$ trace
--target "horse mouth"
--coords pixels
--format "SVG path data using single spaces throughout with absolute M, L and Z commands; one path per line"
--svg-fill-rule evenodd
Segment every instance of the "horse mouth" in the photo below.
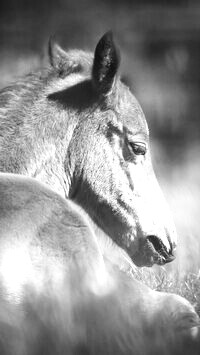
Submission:
M 145 266 L 150 267 L 155 264 L 159 265 L 163 265 L 167 263 L 172 262 L 175 258 L 175 257 L 172 252 L 172 247 L 169 252 L 166 247 L 163 243 L 160 238 L 154 235 L 149 235 L 141 245 L 137 253 L 132 256 L 132 259 L 134 263 L 138 266 Z
M 151 235 L 147 237 L 146 243 L 147 251 L 147 255 L 149 255 L 151 260 L 153 264 L 163 265 L 167 263 L 172 262 L 175 258 L 175 257 L 172 252 L 172 247 L 168 252 L 166 247 L 163 243 L 160 238 L 154 235 Z

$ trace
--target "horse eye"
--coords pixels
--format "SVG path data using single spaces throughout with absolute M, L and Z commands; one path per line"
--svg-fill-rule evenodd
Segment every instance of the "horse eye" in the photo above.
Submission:
M 146 147 L 145 143 L 137 142 L 138 143 L 129 142 L 130 147 L 134 154 L 139 155 L 145 155 L 146 153 L 147 148 Z

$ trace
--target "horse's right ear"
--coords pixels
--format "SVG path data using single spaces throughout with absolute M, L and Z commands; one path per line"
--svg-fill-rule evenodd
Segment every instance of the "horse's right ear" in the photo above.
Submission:
M 98 92 L 104 95 L 108 95 L 112 90 L 120 62 L 120 56 L 119 51 L 116 46 L 113 40 L 113 36 L 111 31 L 109 31 L 101 38 L 97 45 L 95 50 L 93 66 L 92 75 L 93 82 L 95 87 Z
M 57 70 L 60 71 L 68 61 L 68 54 L 51 38 L 49 40 L 48 48 L 49 60 L 52 67 Z

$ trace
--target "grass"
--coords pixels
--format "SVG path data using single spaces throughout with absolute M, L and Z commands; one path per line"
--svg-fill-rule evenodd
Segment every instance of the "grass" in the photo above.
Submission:
M 134 276 L 136 279 L 142 282 L 151 288 L 157 291 L 174 293 L 186 298 L 195 308 L 196 312 L 200 315 L 200 273 L 196 273 L 188 272 L 184 275 L 180 274 L 176 269 L 176 271 L 168 272 L 165 267 L 160 267 L 155 269 L 153 268 L 144 268 L 138 269 Z

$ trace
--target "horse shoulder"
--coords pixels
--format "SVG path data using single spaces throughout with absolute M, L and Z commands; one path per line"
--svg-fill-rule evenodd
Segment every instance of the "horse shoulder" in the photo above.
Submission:
M 12 269 L 14 273 L 21 273 L 23 278 L 27 263 L 30 267 L 30 271 L 42 270 L 44 279 L 46 270 L 50 270 L 53 273 L 60 269 L 62 275 L 65 276 L 67 270 L 76 270 L 83 275 L 85 269 L 85 279 L 91 280 L 99 270 L 104 266 L 102 257 L 94 234 L 88 223 L 86 216 L 80 207 L 68 199 L 64 199 L 56 193 L 34 179 L 17 176 L 13 174 L 1 174 L 0 179 L 0 194 L 1 198 L 0 217 L 0 226 L 1 234 L 0 238 L 1 252 L 1 262 L 4 272 L 4 280 L 10 274 Z M 25 273 L 27 283 L 32 281 L 27 274 Z M 22 265 L 16 269 L 16 265 Z M 12 262 L 14 255 L 15 257 L 14 262 Z

